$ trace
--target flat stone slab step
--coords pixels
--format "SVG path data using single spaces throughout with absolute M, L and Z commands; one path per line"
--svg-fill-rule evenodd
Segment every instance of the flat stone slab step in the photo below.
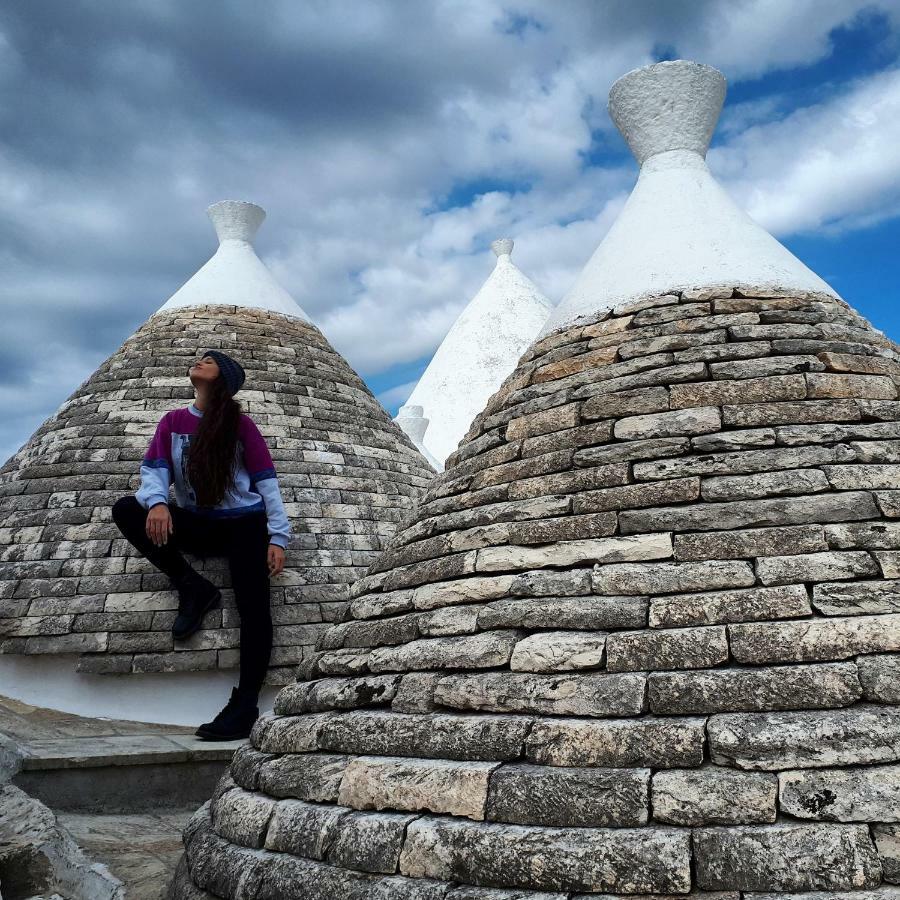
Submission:
M 29 741 L 18 745 L 23 757 L 21 769 L 25 772 L 61 769 L 93 768 L 111 766 L 134 766 L 152 764 L 229 761 L 235 750 L 244 742 L 240 740 L 227 742 L 208 742 L 184 733 L 161 734 L 157 733 L 61 738 Z

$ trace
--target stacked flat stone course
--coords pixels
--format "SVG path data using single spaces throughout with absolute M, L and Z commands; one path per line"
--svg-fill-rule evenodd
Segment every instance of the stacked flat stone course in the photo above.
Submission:
M 900 366 L 897 347 L 835 297 L 727 289 L 651 296 L 566 328 L 536 343 L 474 425 L 411 519 L 355 587 L 346 619 L 330 628 L 230 765 L 212 800 L 192 819 L 173 897 L 435 900 L 560 900 L 602 895 L 746 897 L 877 898 L 900 894 L 900 828 Z
M 216 347 L 234 355 L 247 369 L 247 385 L 237 397 L 268 440 L 294 533 L 285 574 L 273 582 L 274 647 L 269 682 L 285 683 L 325 629 L 344 614 L 351 582 L 365 572 L 433 473 L 361 381 L 315 327 L 298 317 L 229 305 L 166 310 L 151 317 L 0 470 L 0 653 L 78 655 L 77 671 L 115 674 L 237 668 L 240 623 L 229 589 L 223 607 L 206 615 L 203 628 L 186 642 L 174 644 L 171 631 L 178 601 L 168 582 L 122 538 L 110 517 L 114 501 L 138 487 L 140 462 L 160 417 L 168 410 L 188 405 L 194 396 L 186 374 L 198 351 Z M 193 560 L 219 584 L 228 587 L 227 565 L 222 559 Z

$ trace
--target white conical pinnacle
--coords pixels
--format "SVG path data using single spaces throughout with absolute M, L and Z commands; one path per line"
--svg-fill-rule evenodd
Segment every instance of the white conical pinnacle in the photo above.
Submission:
M 224 200 L 209 206 L 206 211 L 214 227 L 220 242 L 227 240 L 238 240 L 252 243 L 259 228 L 266 217 L 266 213 L 263 208 L 250 202 L 229 200 Z
M 722 73 L 709 66 L 691 61 L 679 60 L 636 69 L 617 80 L 611 88 L 608 105 L 609 113 L 639 163 L 657 154 L 673 150 L 689 150 L 705 156 L 725 99 L 726 81 Z
M 498 258 L 511 256 L 514 245 L 514 240 L 507 238 L 501 238 L 491 242 L 491 249 Z
M 256 254 L 252 242 L 266 215 L 264 208 L 250 202 L 231 200 L 224 200 L 209 206 L 206 211 L 214 227 L 219 240 L 219 246 L 213 256 L 162 306 L 161 310 L 190 306 L 213 305 L 227 305 L 268 310 L 309 320 L 308 316 L 273 276 Z
M 620 214 L 564 299 L 550 316 L 543 329 L 545 334 L 581 320 L 590 320 L 607 309 L 631 300 L 687 290 L 712 289 L 728 292 L 734 288 L 775 290 L 788 293 L 819 292 L 836 296 L 836 292 L 738 207 L 711 175 L 704 158 L 724 100 L 726 83 L 723 75 L 707 65 L 681 60 L 656 64 L 627 73 L 610 89 L 609 112 L 640 165 L 639 179 Z

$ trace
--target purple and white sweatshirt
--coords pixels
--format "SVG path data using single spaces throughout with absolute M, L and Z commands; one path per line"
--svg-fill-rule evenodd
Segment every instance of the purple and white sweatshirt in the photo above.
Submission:
M 237 458 L 233 483 L 226 491 L 224 498 L 216 507 L 198 507 L 195 494 L 187 478 L 187 457 L 191 440 L 203 415 L 193 404 L 188 407 L 168 412 L 161 419 L 140 467 L 141 484 L 136 494 L 137 501 L 147 509 L 159 503 L 168 503 L 170 484 L 174 475 L 175 498 L 178 506 L 200 514 L 218 517 L 230 517 L 266 511 L 270 543 L 286 548 L 292 535 L 278 484 L 273 462 L 264 438 L 251 418 L 242 413 L 239 420 Z

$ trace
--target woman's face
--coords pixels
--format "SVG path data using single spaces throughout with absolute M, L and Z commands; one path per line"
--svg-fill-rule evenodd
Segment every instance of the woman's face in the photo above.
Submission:
M 220 371 L 218 364 L 211 356 L 204 356 L 197 361 L 189 370 L 189 376 L 192 384 L 197 385 L 198 383 L 207 384 L 211 384 L 215 379 L 219 377 Z

